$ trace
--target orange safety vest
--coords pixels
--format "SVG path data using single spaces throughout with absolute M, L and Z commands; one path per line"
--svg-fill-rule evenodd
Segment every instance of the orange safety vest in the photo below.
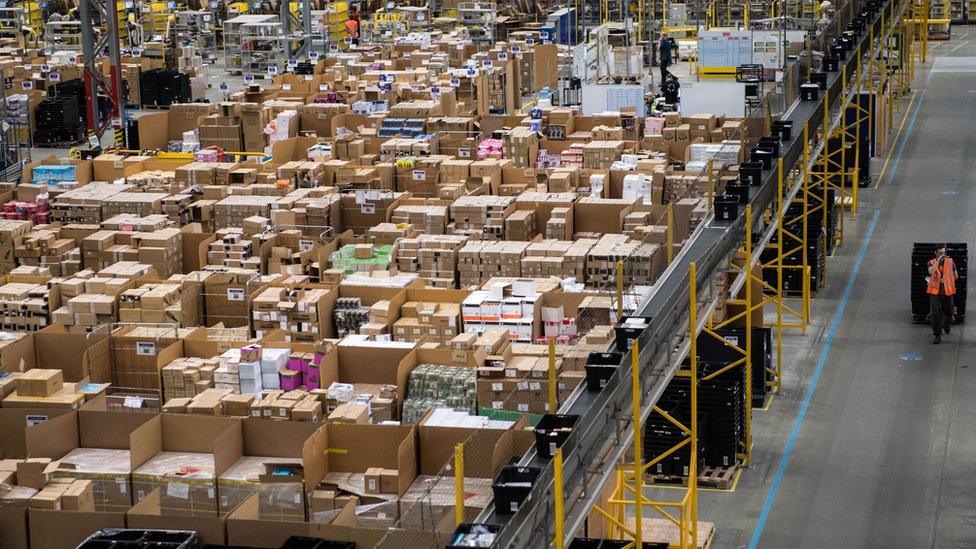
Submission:
M 350 36 L 354 38 L 358 37 L 359 22 L 353 19 L 348 19 L 345 24 L 345 25 Z
M 937 267 L 935 273 L 930 275 L 928 279 L 927 293 L 931 295 L 939 295 L 940 283 L 944 286 L 945 295 L 950 296 L 954 295 L 956 292 L 955 284 L 957 275 L 953 260 L 947 256 L 944 261 L 942 271 Z M 928 264 L 930 268 L 936 265 L 936 259 L 931 259 Z

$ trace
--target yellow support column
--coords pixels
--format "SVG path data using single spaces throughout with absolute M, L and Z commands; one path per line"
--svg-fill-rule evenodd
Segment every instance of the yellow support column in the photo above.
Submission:
M 745 377 L 745 430 L 744 436 L 745 444 L 745 465 L 751 465 L 752 435 L 751 423 L 752 419 L 752 367 L 751 361 L 752 351 L 752 316 L 753 312 L 752 297 L 753 273 L 749 264 L 752 254 L 752 211 L 751 204 L 747 204 L 745 218 L 746 223 L 745 232 L 745 240 L 746 262 L 744 266 L 745 271 L 745 308 L 746 312 L 745 321 L 746 326 L 745 359 L 744 371 Z
M 670 265 L 673 260 L 674 242 L 674 238 L 673 231 L 674 227 L 673 210 L 673 204 L 669 203 L 667 206 L 667 253 L 668 265 Z
M 455 445 L 454 457 L 455 475 L 455 524 L 459 525 L 464 522 L 464 450 L 462 442 Z
M 697 549 L 698 544 L 697 489 L 697 442 L 698 438 L 697 401 L 698 369 L 697 344 L 697 269 L 696 262 L 691 262 L 689 266 L 689 291 L 690 309 L 689 314 L 690 336 L 690 389 L 691 409 L 690 418 L 691 442 L 688 485 L 689 483 L 690 526 L 691 532 L 692 548 Z M 682 542 L 684 539 L 684 533 L 682 533 Z M 637 543 L 635 547 L 641 547 Z
M 555 338 L 549 336 L 548 341 L 548 394 L 547 409 L 548 413 L 555 414 L 558 410 L 557 378 L 556 365 L 556 359 Z
M 809 206 L 810 202 L 810 194 L 809 190 L 810 182 L 809 159 L 809 121 L 804 124 L 803 131 L 802 172 L 802 191 L 804 212 L 803 221 L 803 230 L 804 240 L 808 239 L 808 219 L 810 212 Z M 802 251 L 803 255 L 802 260 L 804 268 L 803 279 L 805 284 L 803 293 L 804 299 L 804 303 L 802 311 L 802 334 L 805 335 L 807 326 L 810 322 L 809 295 L 810 288 L 809 283 L 810 272 L 808 252 L 808 246 L 805 241 Z M 822 215 L 825 221 L 827 211 L 825 207 L 822 211 Z
M 554 463 L 554 499 L 555 545 L 556 549 L 563 549 L 565 541 L 564 518 L 563 483 L 563 458 L 561 448 L 557 448 L 553 459 Z
M 644 497 L 643 492 L 643 474 L 642 467 L 643 463 L 642 448 L 641 401 L 641 394 L 639 359 L 639 346 L 637 340 L 632 340 L 631 346 L 632 388 L 632 427 L 634 431 L 633 441 L 634 464 L 633 469 L 635 493 L 635 524 L 634 535 L 635 547 L 640 548 L 643 542 L 642 519 Z
M 616 275 L 615 279 L 616 285 L 616 291 L 617 305 L 616 307 L 618 323 L 623 316 L 623 292 L 624 286 L 623 279 L 624 269 L 622 260 L 617 260 L 615 267 Z M 670 233 L 670 227 L 669 229 L 669 235 Z
M 778 242 L 779 247 L 777 261 L 777 283 L 776 294 L 777 315 L 776 338 L 776 374 L 775 387 L 777 393 L 781 391 L 782 381 L 782 355 L 783 279 L 783 247 L 784 243 L 783 236 L 784 176 L 783 172 L 784 168 L 783 158 L 779 156 L 777 174 L 778 195 L 777 206 L 777 220 Z

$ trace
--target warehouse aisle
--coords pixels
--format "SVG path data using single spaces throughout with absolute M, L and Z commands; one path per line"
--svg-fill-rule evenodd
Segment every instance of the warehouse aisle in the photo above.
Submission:
M 909 322 L 908 286 L 910 249 L 914 241 L 963 241 L 973 245 L 976 228 L 976 189 L 972 185 L 976 164 L 976 137 L 971 124 L 976 109 L 976 34 L 967 29 L 933 49 L 932 71 L 920 66 L 915 98 L 880 188 L 868 192 L 861 215 L 831 266 L 830 286 L 814 306 L 820 322 L 810 335 L 789 338 L 801 360 L 786 364 L 794 373 L 774 410 L 757 415 L 757 459 L 734 494 L 704 493 L 700 517 L 717 522 L 717 547 L 973 547 L 976 543 L 976 425 L 976 355 L 970 342 L 973 329 L 958 325 L 939 347 L 931 344 L 930 328 Z M 806 391 L 811 380 L 817 384 L 813 394 Z

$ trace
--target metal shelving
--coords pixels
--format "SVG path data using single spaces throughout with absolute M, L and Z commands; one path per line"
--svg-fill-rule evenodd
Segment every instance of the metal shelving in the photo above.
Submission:
M 240 48 L 241 62 L 241 69 L 243 74 L 258 77 L 263 77 L 280 73 L 289 59 L 290 44 L 296 38 L 283 35 L 283 25 L 279 22 L 246 23 L 241 28 L 241 44 Z
M 225 68 L 227 72 L 234 74 L 241 74 L 242 68 L 241 45 L 241 29 L 243 25 L 255 23 L 272 22 L 277 20 L 277 17 L 273 15 L 242 15 L 224 21 L 223 26 L 223 43 L 225 58 Z
M 495 28 L 497 21 L 497 5 L 492 2 L 463 2 L 458 4 L 457 15 L 458 24 L 467 28 L 469 37 L 475 44 L 490 44 L 494 41 Z
M 57 51 L 82 51 L 82 37 L 81 22 L 74 20 L 65 20 L 63 21 L 48 21 L 45 25 L 45 40 L 49 47 Z
M 200 11 L 187 10 L 175 12 L 175 31 L 181 45 L 188 45 L 197 47 L 205 60 L 214 59 L 216 54 L 216 38 L 213 12 L 207 11 Z

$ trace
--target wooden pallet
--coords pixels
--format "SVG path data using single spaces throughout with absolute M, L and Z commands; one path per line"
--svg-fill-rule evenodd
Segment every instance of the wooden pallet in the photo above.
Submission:
M 646 543 L 666 543 L 673 547 L 678 547 L 681 543 L 679 528 L 667 519 L 650 518 L 646 515 L 642 520 L 642 541 Z M 699 549 L 708 549 L 713 543 L 715 532 L 715 525 L 711 522 L 699 521 L 697 525 L 697 544 Z M 630 529 L 634 528 L 635 522 L 633 516 L 624 520 L 625 526 Z
M 719 490 L 728 490 L 733 486 L 740 468 L 738 464 L 727 467 L 705 467 L 698 477 L 698 487 Z M 688 476 L 649 475 L 649 484 L 677 486 L 688 486 Z

